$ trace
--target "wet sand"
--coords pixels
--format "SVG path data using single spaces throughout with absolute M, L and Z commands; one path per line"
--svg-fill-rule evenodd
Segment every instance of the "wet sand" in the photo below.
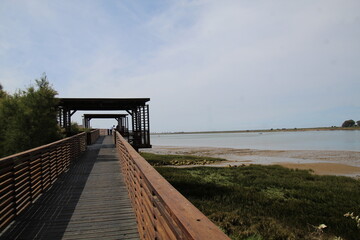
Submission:
M 217 157 L 226 159 L 227 161 L 215 164 L 211 164 L 211 166 L 237 166 L 253 164 L 273 165 L 274 164 L 281 165 L 285 167 L 297 169 L 311 169 L 315 174 L 326 175 L 338 175 L 356 177 L 360 177 L 360 152 L 350 151 L 319 151 L 311 150 L 307 151 L 301 150 L 285 150 L 287 151 L 271 150 L 239 149 L 227 148 L 197 147 L 180 147 L 154 146 L 152 149 L 145 149 L 141 151 L 159 154 L 166 154 L 189 155 L 202 156 Z
M 282 166 L 289 168 L 299 169 L 303 169 L 307 170 L 309 169 L 313 170 L 315 174 L 324 175 L 337 175 L 352 176 L 359 177 L 360 175 L 360 167 L 356 167 L 343 164 L 335 163 L 320 163 L 304 164 L 284 163 L 283 162 Z

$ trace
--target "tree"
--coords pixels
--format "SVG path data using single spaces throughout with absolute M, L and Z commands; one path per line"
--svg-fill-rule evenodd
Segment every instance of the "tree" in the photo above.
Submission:
M 359 120 L 356 122 L 358 127 L 360 127 L 360 120 Z
M 54 97 L 58 94 L 50 85 L 45 74 L 39 80 L 35 80 L 36 84 L 37 85 L 28 87 L 24 92 L 20 90 L 13 95 L 7 94 L 0 98 L 0 157 L 12 154 L 52 142 L 61 138 L 60 130 L 57 124 L 57 99 Z
M 5 91 L 3 91 L 3 87 L 0 83 L 0 99 L 6 96 L 7 95 Z
M 351 119 L 352 120 L 348 120 L 344 121 L 344 124 L 343 122 L 342 127 L 353 127 L 355 125 L 355 121 Z

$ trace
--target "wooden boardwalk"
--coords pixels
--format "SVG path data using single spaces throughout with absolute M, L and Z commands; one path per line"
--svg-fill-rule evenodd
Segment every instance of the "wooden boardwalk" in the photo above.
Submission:
M 0 235 L 0 239 L 119 239 L 139 239 L 136 221 L 123 178 L 121 173 L 116 151 L 114 147 L 112 136 L 101 136 L 96 144 L 89 146 L 85 153 L 67 172 L 60 176 L 51 188 L 45 193 L 30 207 L 19 216 L 17 217 L 15 222 L 11 225 Z

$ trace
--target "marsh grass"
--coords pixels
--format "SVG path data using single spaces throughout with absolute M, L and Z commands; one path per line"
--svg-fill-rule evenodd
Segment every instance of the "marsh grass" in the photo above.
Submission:
M 181 168 L 157 167 L 156 169 L 177 189 L 226 233 L 233 239 L 333 239 L 337 236 L 346 239 L 360 239 L 360 230 L 352 219 L 344 217 L 344 213 L 351 212 L 360 212 L 360 181 L 348 177 L 330 176 L 318 176 L 304 170 L 292 170 L 277 166 L 250 165 L 245 167 L 231 168 L 215 168 L 211 167 Z M 317 228 L 321 224 L 326 224 L 326 228 L 319 232 Z
M 143 152 L 141 154 L 151 165 L 156 166 L 173 165 L 177 166 L 184 165 L 201 165 L 214 163 L 223 161 L 227 161 L 225 159 L 209 157 L 205 157 L 182 155 L 161 155 Z

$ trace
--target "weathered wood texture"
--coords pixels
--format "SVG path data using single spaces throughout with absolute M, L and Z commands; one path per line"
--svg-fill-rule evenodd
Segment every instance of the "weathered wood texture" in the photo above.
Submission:
M 139 239 L 135 215 L 133 211 L 121 173 L 119 163 L 112 136 L 101 137 L 95 144 L 88 146 L 88 149 L 79 160 L 75 162 L 67 172 L 61 175 L 51 188 L 47 191 L 29 208 L 16 218 L 16 221 L 0 236 L 0 240 L 5 239 Z
M 121 165 L 130 198 L 137 218 L 139 234 L 142 239 L 217 239 L 230 239 L 223 232 L 204 215 L 173 187 L 129 145 L 117 131 L 116 136 L 116 146 L 120 156 Z
M 90 145 L 95 143 L 99 137 L 100 135 L 100 129 L 94 129 L 96 130 L 92 130 L 92 131 L 87 133 L 87 144 Z
M 69 168 L 70 164 L 78 158 L 82 152 L 86 151 L 86 133 L 80 133 L 80 134 L 49 144 L 23 152 L 0 159 L 0 232 L 9 224 L 36 199 L 45 191 L 51 187 L 51 186 L 60 175 Z
M 101 136 L 106 135 L 108 135 L 108 130 L 110 129 L 100 129 L 100 134 Z

